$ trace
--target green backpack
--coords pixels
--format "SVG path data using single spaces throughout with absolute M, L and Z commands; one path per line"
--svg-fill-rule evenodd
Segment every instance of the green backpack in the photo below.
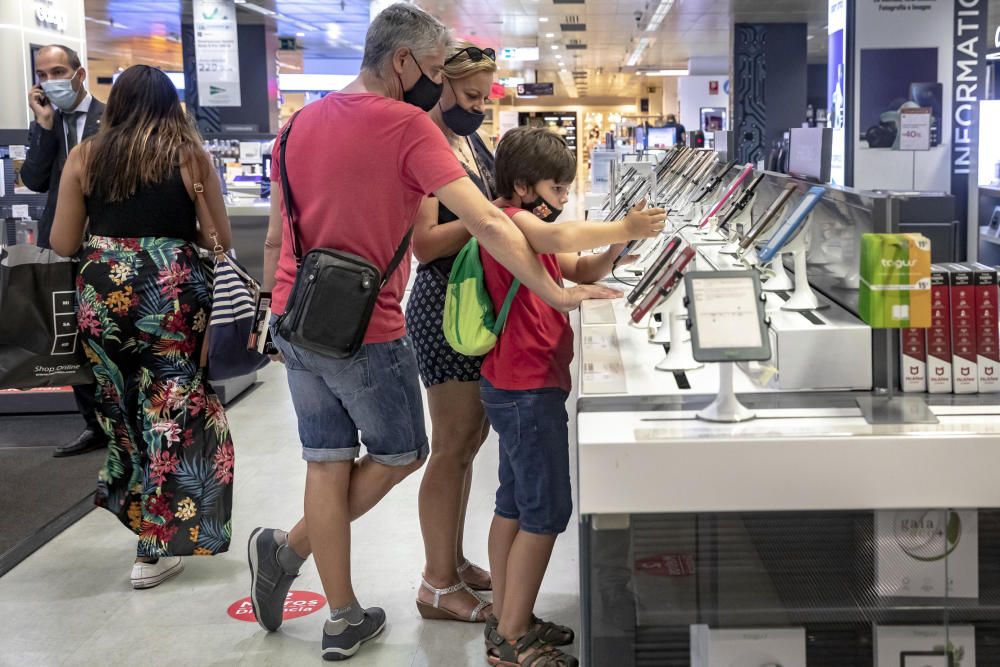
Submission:
M 499 314 L 495 315 L 492 300 L 486 288 L 478 241 L 473 237 L 457 255 L 449 277 L 444 308 L 443 328 L 446 339 L 453 349 L 466 356 L 483 356 L 494 347 L 506 321 L 513 300 L 520 285 L 516 278 L 511 285 Z

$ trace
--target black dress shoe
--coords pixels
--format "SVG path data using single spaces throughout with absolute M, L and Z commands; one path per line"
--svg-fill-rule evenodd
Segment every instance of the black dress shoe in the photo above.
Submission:
M 78 455 L 106 447 L 107 443 L 106 436 L 102 433 L 98 433 L 91 429 L 87 428 L 72 442 L 63 446 L 56 448 L 53 454 L 54 457 L 58 458 Z

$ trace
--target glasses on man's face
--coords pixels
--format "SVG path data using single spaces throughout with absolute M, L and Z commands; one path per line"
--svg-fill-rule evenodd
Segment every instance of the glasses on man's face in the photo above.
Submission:
M 445 61 L 445 65 L 456 59 L 463 54 L 467 54 L 470 60 L 474 62 L 479 62 L 485 57 L 492 61 L 496 62 L 496 53 L 494 49 L 490 48 L 480 49 L 479 47 L 471 46 L 462 49 L 450 57 Z

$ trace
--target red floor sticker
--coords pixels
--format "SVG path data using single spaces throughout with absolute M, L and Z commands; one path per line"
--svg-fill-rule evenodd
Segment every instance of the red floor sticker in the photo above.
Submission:
M 325 608 L 326 600 L 324 596 L 314 592 L 293 590 L 288 593 L 283 607 L 283 620 L 288 620 L 308 615 Z M 252 606 L 251 599 L 247 597 L 237 601 L 230 605 L 227 611 L 228 615 L 237 620 L 252 622 L 257 622 Z

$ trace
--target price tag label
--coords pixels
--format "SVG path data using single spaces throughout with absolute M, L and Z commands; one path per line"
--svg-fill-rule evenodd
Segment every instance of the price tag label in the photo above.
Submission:
M 621 361 L 595 360 L 582 363 L 583 389 L 583 394 L 614 394 L 626 392 L 626 384 L 623 365 Z
M 931 137 L 931 109 L 927 107 L 919 108 L 905 108 L 901 110 L 900 119 L 900 150 L 926 151 L 930 149 Z
M 16 219 L 26 219 L 30 218 L 29 206 L 25 204 L 19 205 L 12 205 L 12 217 Z

